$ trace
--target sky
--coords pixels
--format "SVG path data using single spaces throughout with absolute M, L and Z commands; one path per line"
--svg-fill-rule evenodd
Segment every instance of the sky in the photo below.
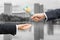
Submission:
M 43 3 L 45 8 L 47 9 L 60 8 L 60 0 L 0 0 L 0 6 L 3 6 L 4 3 L 12 3 L 14 5 L 24 6 L 27 5 L 31 6 L 35 3 Z
M 60 8 L 60 0 L 0 0 L 0 6 L 4 6 L 4 3 L 12 3 L 13 6 L 16 5 L 20 6 L 22 8 L 25 6 L 30 6 L 32 8 L 35 2 L 36 3 L 42 3 L 44 5 L 44 9 L 47 9 L 45 10 L 50 9 L 55 9 Z

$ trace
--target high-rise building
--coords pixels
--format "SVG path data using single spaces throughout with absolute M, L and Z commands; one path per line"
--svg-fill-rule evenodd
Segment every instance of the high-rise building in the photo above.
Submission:
M 35 22 L 34 25 L 34 40 L 40 40 L 44 38 L 44 25 L 43 21 L 39 21 L 41 22 Z M 43 13 L 44 12 L 43 5 L 44 4 L 35 3 L 34 6 L 34 11 L 35 15 L 37 13 Z
M 12 13 L 12 4 L 10 3 L 4 3 L 4 14 L 6 14 L 11 15 Z
M 43 4 L 35 3 L 34 6 L 34 13 L 40 13 L 44 12 L 44 9 Z

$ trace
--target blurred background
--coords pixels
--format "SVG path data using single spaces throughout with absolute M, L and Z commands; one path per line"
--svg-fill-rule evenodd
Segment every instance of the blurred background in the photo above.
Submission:
M 13 15 L 18 15 L 18 16 L 24 15 L 22 17 L 26 17 L 25 15 L 25 11 L 22 9 L 25 8 L 26 6 L 29 6 L 32 9 L 32 11 L 34 11 L 34 3 L 42 3 L 44 5 L 44 11 L 47 11 L 52 9 L 59 9 L 60 8 L 60 0 L 0 0 L 0 14 L 4 13 L 4 3 L 7 3 L 8 4 L 8 3 L 11 3 L 12 4 L 12 13 Z M 47 31 L 48 31 L 48 26 L 49 26 L 47 23 L 44 24 L 44 40 L 60 40 L 60 25 L 57 24 L 57 25 L 53 25 L 54 26 L 54 29 L 52 30 L 54 32 L 54 35 L 48 35 Z M 11 38 L 11 40 L 34 40 L 34 25 L 32 26 L 31 32 L 28 31 L 19 31 L 19 32 L 17 32 L 17 34 L 15 36 L 12 36 L 10 37 Z M 6 40 L 6 39 L 4 39 L 4 35 L 0 34 L 0 40 Z M 23 14 L 21 14 L 22 12 Z M 29 15 L 27 17 L 28 17 Z M 19 14 L 20 14 L 20 15 Z M 58 22 L 57 22 L 58 23 Z M 54 30 L 54 31 L 53 30 Z M 7 39 L 8 40 L 8 39 Z

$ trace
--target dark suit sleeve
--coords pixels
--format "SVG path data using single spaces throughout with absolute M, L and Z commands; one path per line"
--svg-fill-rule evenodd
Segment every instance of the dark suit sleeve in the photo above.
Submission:
M 8 24 L 0 24 L 0 34 L 10 34 L 15 35 L 16 33 L 16 25 L 14 24 L 10 24 L 6 23 Z
M 48 20 L 52 20 L 60 18 L 60 9 L 56 9 L 56 10 L 47 11 L 46 13 Z

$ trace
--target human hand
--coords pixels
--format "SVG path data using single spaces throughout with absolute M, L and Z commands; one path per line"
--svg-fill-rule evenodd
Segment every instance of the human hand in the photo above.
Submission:
M 44 19 L 45 19 L 45 17 L 44 13 L 36 13 L 38 14 L 34 14 L 31 18 L 32 20 L 38 22 Z
M 33 25 L 29 24 L 21 24 L 19 25 L 18 26 L 18 30 L 26 30 L 28 29 Z

